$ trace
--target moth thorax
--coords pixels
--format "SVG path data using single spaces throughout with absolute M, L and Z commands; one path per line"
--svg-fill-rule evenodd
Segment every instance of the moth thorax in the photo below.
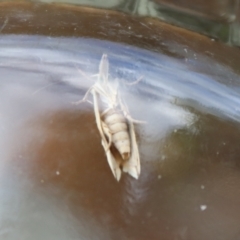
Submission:
M 123 160 L 128 160 L 130 156 L 130 148 L 131 150 L 130 141 L 130 134 L 129 136 L 127 121 L 122 112 L 114 110 L 113 110 L 106 112 L 103 117 L 103 119 L 109 130 L 112 139 L 112 143 L 119 152 L 120 153 Z

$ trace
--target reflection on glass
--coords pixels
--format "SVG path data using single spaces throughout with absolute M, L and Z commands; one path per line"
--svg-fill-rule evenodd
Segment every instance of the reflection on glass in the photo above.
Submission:
M 41 2 L 53 2 L 68 3 L 89 6 L 93 7 L 117 10 L 139 16 L 145 16 L 157 18 L 172 24 L 185 28 L 196 31 L 214 38 L 220 39 L 234 45 L 240 45 L 240 5 L 238 0 L 214 0 L 210 1 L 204 0 L 184 0 L 180 1 L 172 0 L 113 0 L 106 1 L 81 0 L 41 0 Z

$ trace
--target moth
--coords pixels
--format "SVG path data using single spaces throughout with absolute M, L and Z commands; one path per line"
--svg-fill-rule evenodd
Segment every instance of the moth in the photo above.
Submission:
M 92 94 L 93 100 L 94 111 L 96 122 L 101 138 L 101 142 L 105 152 L 109 166 L 116 180 L 119 181 L 123 172 L 126 172 L 136 179 L 138 179 L 140 172 L 140 160 L 138 147 L 135 134 L 134 122 L 129 113 L 127 106 L 123 102 L 118 91 L 118 81 L 113 79 L 109 80 L 109 63 L 107 55 L 103 53 L 99 66 L 99 72 L 98 77 L 94 85 L 89 88 L 82 100 L 74 103 L 77 104 L 84 102 L 87 100 L 90 93 Z

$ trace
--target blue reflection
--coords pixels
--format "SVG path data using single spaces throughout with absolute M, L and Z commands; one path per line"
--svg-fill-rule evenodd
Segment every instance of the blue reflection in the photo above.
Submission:
M 0 40 L 0 67 L 10 69 L 17 71 L 27 71 L 44 74 L 51 80 L 54 79 L 74 87 L 81 88 L 86 88 L 93 84 L 89 81 L 82 81 L 78 70 L 85 72 L 89 75 L 98 73 L 98 65 L 102 54 L 105 53 L 109 55 L 111 76 L 131 82 L 143 76 L 143 80 L 136 88 L 131 91 L 136 91 L 149 98 L 161 100 L 169 97 L 188 100 L 199 104 L 207 111 L 234 119 L 238 121 L 240 113 L 239 105 L 240 101 L 240 97 L 239 88 L 231 86 L 231 82 L 239 83 L 239 76 L 233 72 L 233 70 L 225 66 L 215 62 L 210 58 L 204 55 L 196 54 L 190 49 L 184 51 L 184 46 L 174 46 L 178 49 L 182 48 L 182 57 L 189 57 L 187 62 L 182 59 L 178 59 L 161 54 L 154 53 L 149 51 L 130 46 L 104 41 L 92 39 L 74 38 L 57 38 L 38 36 L 3 35 Z M 199 106 L 195 104 L 196 109 Z M 207 73 L 203 73 L 205 69 Z M 188 104 L 187 100 L 184 104 Z

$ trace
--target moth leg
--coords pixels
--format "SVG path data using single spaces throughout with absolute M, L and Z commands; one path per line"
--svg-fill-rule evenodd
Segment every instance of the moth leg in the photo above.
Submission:
M 146 122 L 145 121 L 137 120 L 131 117 L 130 114 L 124 111 L 123 112 L 124 114 L 127 119 L 132 122 L 138 124 L 145 124 Z
M 107 109 L 101 113 L 101 116 L 103 116 L 108 112 L 113 109 L 111 108 L 109 108 Z
M 126 105 L 123 104 L 125 103 L 123 103 L 121 98 L 118 96 L 119 101 L 121 109 L 126 118 L 130 121 L 134 123 L 142 124 L 147 122 L 139 120 L 134 119 L 130 116 L 129 111 Z
M 93 87 L 94 86 L 90 87 L 86 93 L 85 94 L 83 98 L 83 99 L 80 100 L 75 102 L 72 102 L 72 104 L 77 105 L 83 102 L 87 101 L 87 99 L 89 95 L 90 92 L 92 91 Z
M 91 80 L 92 81 L 91 77 L 95 77 L 99 75 L 99 74 L 90 75 L 90 77 L 83 71 L 79 68 L 78 67 L 75 63 L 74 65 L 77 70 L 82 76 L 88 80 Z

